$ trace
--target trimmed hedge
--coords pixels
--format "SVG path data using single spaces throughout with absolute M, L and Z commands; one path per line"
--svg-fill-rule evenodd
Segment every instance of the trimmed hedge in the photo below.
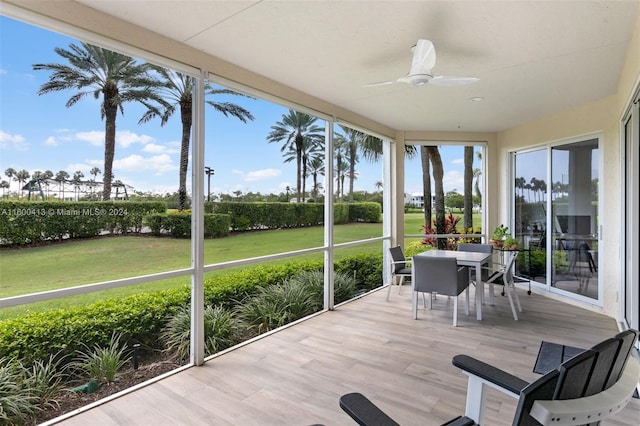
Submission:
M 204 210 L 209 213 L 228 214 L 231 218 L 231 228 L 235 231 L 242 231 L 266 229 L 295 228 L 322 225 L 324 221 L 324 204 L 308 203 L 262 202 L 207 202 Z M 381 210 L 378 203 L 354 203 L 350 204 L 340 203 L 334 205 L 334 224 L 341 224 L 353 221 L 380 222 L 381 218 Z
M 113 332 L 122 333 L 124 341 L 139 343 L 150 349 L 160 348 L 159 333 L 167 319 L 190 301 L 190 287 L 186 285 L 174 289 L 133 295 L 119 299 L 107 299 L 85 306 L 28 313 L 20 317 L 0 321 L 0 358 L 17 358 L 27 365 L 61 351 L 61 355 L 73 353 L 85 344 L 90 347 L 97 345 L 106 346 L 109 342 Z M 205 304 L 232 308 L 248 295 L 256 291 L 259 287 L 280 283 L 303 271 L 322 270 L 323 261 L 295 261 L 280 265 L 248 267 L 240 271 L 221 274 L 204 282 Z M 335 262 L 335 272 L 354 273 L 360 289 L 372 289 L 382 285 L 382 254 L 360 254 Z
M 144 222 L 151 230 L 154 235 L 159 236 L 167 233 L 175 238 L 190 238 L 191 234 L 191 213 L 153 213 L 146 216 Z M 231 219 L 229 215 L 225 214 L 218 214 L 204 213 L 204 238 L 223 237 L 229 234 Z
M 382 220 L 382 209 L 380 203 L 368 202 L 357 203 L 349 204 L 349 222 L 359 222 L 380 223 Z
M 93 237 L 104 231 L 115 233 L 141 232 L 143 225 L 143 218 L 150 213 L 159 213 L 166 212 L 166 204 L 161 202 L 96 202 L 20 201 L 0 201 L 0 243 L 10 245 L 26 245 L 48 240 L 61 240 L 65 238 Z

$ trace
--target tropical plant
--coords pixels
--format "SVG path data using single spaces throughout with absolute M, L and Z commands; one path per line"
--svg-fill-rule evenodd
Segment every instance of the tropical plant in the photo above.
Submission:
M 179 107 L 182 126 L 180 161 L 179 172 L 178 209 L 183 210 L 187 208 L 187 196 L 186 181 L 188 165 L 189 149 L 193 117 L 192 104 L 193 100 L 194 78 L 185 74 L 161 67 L 153 66 L 154 70 L 159 74 L 162 87 L 158 92 L 164 101 L 157 105 L 147 104 L 147 110 L 140 120 L 141 124 L 159 116 L 163 127 Z M 227 117 L 232 116 L 237 118 L 245 124 L 248 120 L 254 120 L 253 115 L 246 109 L 236 104 L 228 102 L 217 102 L 207 99 L 206 103 Z M 212 96 L 227 95 L 246 96 L 232 90 L 215 88 L 208 84 L 205 88 L 206 94 Z
M 336 272 L 334 275 L 334 303 L 341 303 L 354 297 L 357 292 L 356 280 L 353 275 L 343 272 Z M 302 285 L 308 286 L 314 291 L 316 302 L 318 307 L 322 307 L 324 300 L 324 271 L 303 271 L 290 279 L 298 282 Z
M 4 425 L 23 424 L 35 413 L 38 398 L 29 392 L 28 388 L 23 384 L 28 370 L 18 361 L 12 359 L 2 358 L 0 361 L 0 424 Z
M 123 115 L 125 102 L 138 102 L 148 107 L 151 100 L 162 104 L 165 102 L 157 95 L 157 89 L 161 83 L 149 74 L 150 65 L 139 62 L 128 56 L 86 43 L 79 45 L 71 43 L 69 49 L 55 48 L 55 52 L 69 63 L 65 64 L 50 63 L 46 64 L 34 64 L 32 69 L 51 71 L 48 81 L 41 86 L 37 94 L 42 95 L 52 92 L 77 89 L 67 102 L 65 107 L 71 107 L 86 96 L 93 96 L 96 100 L 102 95 L 100 115 L 105 121 L 105 140 L 103 184 L 103 200 L 109 200 L 111 195 L 112 169 L 115 154 L 116 120 L 118 109 Z
M 52 408 L 57 408 L 58 404 L 56 398 L 68 375 L 65 363 L 66 357 L 59 357 L 58 354 L 51 354 L 47 360 L 36 360 L 29 369 L 25 369 L 26 375 L 25 384 L 31 394 L 37 397 L 37 404 L 40 409 Z
M 238 305 L 235 311 L 237 317 L 247 328 L 252 334 L 260 334 L 277 328 L 318 311 L 321 306 L 312 287 L 298 280 L 288 279 L 279 284 L 274 284 L 259 288 L 256 292 Z
M 437 219 L 433 221 L 433 226 L 428 223 L 422 226 L 422 229 L 427 236 L 422 242 L 422 244 L 426 244 L 432 246 L 438 246 L 439 249 L 455 250 L 457 246 L 457 238 L 437 238 L 429 237 L 429 235 L 438 234 L 459 234 L 457 227 L 461 219 L 455 216 L 450 212 L 449 215 L 445 217 L 445 227 L 442 232 L 438 231 L 437 226 Z M 444 247 L 440 242 L 445 241 Z
M 97 344 L 92 348 L 83 343 L 84 350 L 80 350 L 78 356 L 72 365 L 89 375 L 91 378 L 100 382 L 104 381 L 108 384 L 114 381 L 119 370 L 128 362 L 130 358 L 127 354 L 127 350 L 125 346 L 120 344 L 121 334 L 113 332 L 110 341 L 105 348 Z
M 241 331 L 238 323 L 234 318 L 230 311 L 220 306 L 206 306 L 204 309 L 204 321 L 205 355 L 211 355 L 232 346 L 240 341 Z M 188 359 L 190 354 L 190 340 L 191 314 L 189 306 L 184 306 L 178 310 L 175 314 L 170 317 L 160 336 L 165 346 L 165 350 L 174 354 L 175 358 L 182 360 Z
M 297 201 L 303 201 L 301 191 L 302 187 L 303 151 L 305 140 L 310 144 L 324 145 L 324 128 L 315 124 L 318 119 L 307 114 L 290 109 L 288 114 L 282 116 L 282 120 L 277 122 L 271 127 L 271 131 L 267 137 L 268 143 L 277 143 L 285 141 L 280 151 L 286 153 L 292 149 L 296 154 L 296 193 Z

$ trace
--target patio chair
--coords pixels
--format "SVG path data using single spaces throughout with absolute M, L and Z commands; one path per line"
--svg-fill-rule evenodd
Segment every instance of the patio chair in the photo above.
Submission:
M 490 244 L 464 243 L 459 243 L 457 246 L 457 250 L 460 251 L 472 252 L 489 253 L 489 254 L 493 253 L 493 246 Z M 482 270 L 481 278 L 485 283 L 489 276 L 489 267 L 488 263 L 486 268 Z M 475 274 L 475 267 L 471 267 L 469 273 L 470 271 L 470 281 L 475 285 L 476 281 Z M 490 286 L 490 303 L 493 304 L 493 287 Z M 484 301 L 484 293 L 482 296 L 483 303 Z
M 519 252 L 517 251 L 506 251 L 504 254 L 505 266 L 500 266 L 495 270 L 490 270 L 491 275 L 484 281 L 491 286 L 496 285 L 502 285 L 508 298 L 514 319 L 517 321 L 518 319 L 517 313 L 514 304 L 514 298 L 516 302 L 518 312 L 522 312 L 520 301 L 515 286 L 513 272 L 514 264 Z
M 519 400 L 512 424 L 516 426 L 543 425 L 599 425 L 602 420 L 622 410 L 631 399 L 640 379 L 640 363 L 631 355 L 638 331 L 628 330 L 602 342 L 566 361 L 534 382 L 530 383 L 486 363 L 465 355 L 456 355 L 452 363 L 469 376 L 465 414 L 443 424 L 450 426 L 473 426 L 483 424 L 487 388 L 491 387 Z M 395 426 L 400 425 L 360 393 L 350 393 L 340 397 L 340 407 L 361 426 Z
M 387 296 L 387 302 L 390 296 L 391 288 L 396 280 L 398 283 L 398 293 L 400 294 L 405 277 L 411 277 L 412 270 L 410 266 L 407 266 L 408 261 L 405 257 L 403 250 L 401 246 L 397 246 L 389 249 L 392 261 L 391 266 L 392 280 L 389 286 Z
M 422 256 L 414 256 L 412 262 L 412 280 L 413 290 L 412 303 L 414 320 L 417 318 L 418 292 L 429 293 L 428 305 L 431 310 L 433 302 L 431 295 L 435 294 L 440 294 L 454 297 L 453 326 L 457 326 L 458 306 L 458 295 L 466 290 L 466 298 L 465 313 L 469 316 L 469 275 L 468 268 L 464 267 L 458 267 L 456 259 L 452 258 L 438 258 Z

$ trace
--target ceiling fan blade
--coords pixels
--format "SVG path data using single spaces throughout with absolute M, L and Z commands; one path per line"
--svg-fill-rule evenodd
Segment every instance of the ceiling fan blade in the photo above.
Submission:
M 413 53 L 413 57 L 411 66 L 410 75 L 419 74 L 431 74 L 431 69 L 435 66 L 436 60 L 436 53 L 433 44 L 430 40 L 423 39 L 419 39 L 416 45 L 412 49 Z
M 434 76 L 429 82 L 430 85 L 441 86 L 457 86 L 475 83 L 475 82 L 479 81 L 479 78 L 471 77 L 446 76 L 445 76 Z
M 389 85 L 393 84 L 397 82 L 397 80 L 393 80 L 395 81 L 386 81 L 373 83 L 367 84 L 362 86 L 363 88 L 374 87 Z

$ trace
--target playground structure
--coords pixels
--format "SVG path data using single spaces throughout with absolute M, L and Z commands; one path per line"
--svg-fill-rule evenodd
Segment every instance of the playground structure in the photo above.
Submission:
M 54 197 L 58 200 L 76 201 L 83 200 L 94 200 L 101 199 L 103 188 L 103 182 L 90 180 L 86 181 L 74 180 L 62 180 L 35 178 L 26 183 L 21 189 L 21 191 L 28 191 L 26 199 L 31 200 L 32 194 L 43 201 Z M 112 183 L 112 195 L 111 199 L 129 201 L 129 192 L 135 188 L 118 180 Z M 67 197 L 66 194 L 71 194 L 71 197 Z

